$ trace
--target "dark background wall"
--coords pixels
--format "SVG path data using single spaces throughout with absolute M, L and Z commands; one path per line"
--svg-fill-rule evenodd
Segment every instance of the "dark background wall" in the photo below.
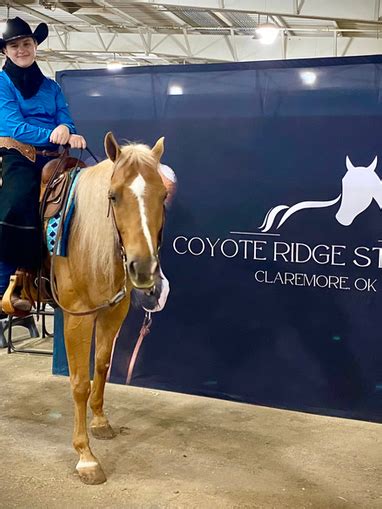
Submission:
M 179 179 L 178 191 L 168 216 L 161 262 L 172 287 L 166 309 L 155 316 L 152 331 L 143 344 L 133 376 L 133 384 L 321 413 L 381 421 L 382 411 L 381 271 L 376 250 L 370 252 L 370 266 L 360 268 L 354 263 L 356 247 L 382 247 L 382 212 L 375 201 L 348 226 L 342 226 L 334 217 L 340 205 L 317 209 L 305 209 L 291 216 L 277 232 L 275 226 L 264 236 L 259 229 L 268 210 L 279 204 L 291 205 L 308 200 L 323 201 L 334 199 L 341 193 L 341 181 L 346 172 L 345 158 L 348 154 L 355 166 L 368 166 L 376 155 L 381 159 L 375 172 L 382 177 L 382 111 L 381 92 L 382 58 L 354 58 L 194 66 L 156 67 L 125 69 L 116 75 L 104 70 L 62 72 L 58 76 L 80 132 L 85 134 L 92 150 L 102 156 L 103 135 L 111 129 L 120 141 L 131 140 L 153 144 L 162 134 L 167 138 L 164 162 L 174 168 Z M 110 380 L 125 384 L 127 367 L 143 314 L 134 309 L 124 325 L 115 348 Z M 311 248 L 320 244 L 341 252 L 332 263 L 323 264 L 323 256 L 300 263 L 274 258 L 275 242 L 303 243 Z M 322 286 L 256 282 L 255 272 L 267 270 L 269 281 L 279 272 L 281 281 L 286 272 L 319 276 Z M 342 277 L 349 290 L 324 287 L 328 276 Z M 186 254 L 177 254 L 173 241 L 180 236 L 193 239 L 190 251 L 202 252 L 202 238 L 206 249 L 199 255 L 192 254 L 181 238 L 175 245 Z M 264 242 L 258 256 L 266 260 L 253 260 L 253 240 Z M 316 80 L 312 86 L 302 81 L 304 71 L 315 72 Z M 65 364 L 61 352 L 55 359 L 56 373 Z M 182 87 L 183 94 L 172 95 L 172 86 Z M 362 280 L 375 283 L 361 292 Z M 207 238 L 217 246 L 212 257 Z

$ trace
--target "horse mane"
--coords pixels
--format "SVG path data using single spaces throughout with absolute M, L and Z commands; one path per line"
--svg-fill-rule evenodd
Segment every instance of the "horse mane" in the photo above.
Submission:
M 93 278 L 97 278 L 102 274 L 106 281 L 114 281 L 115 275 L 116 259 L 118 255 L 118 238 L 114 229 L 111 214 L 108 218 L 109 199 L 108 195 L 113 169 L 113 163 L 109 158 L 92 167 L 88 168 L 80 174 L 76 190 L 76 205 L 72 228 L 72 233 L 76 238 L 76 244 L 82 254 L 78 263 L 83 265 L 82 269 Z M 124 167 L 133 165 L 138 173 L 141 167 L 156 167 L 157 163 L 149 146 L 141 144 L 129 144 L 121 148 Z

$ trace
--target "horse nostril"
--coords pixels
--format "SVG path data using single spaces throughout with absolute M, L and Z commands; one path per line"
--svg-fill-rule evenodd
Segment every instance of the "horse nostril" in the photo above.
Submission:
M 138 275 L 138 265 L 136 261 L 132 261 L 129 266 L 129 272 L 133 277 L 137 277 Z

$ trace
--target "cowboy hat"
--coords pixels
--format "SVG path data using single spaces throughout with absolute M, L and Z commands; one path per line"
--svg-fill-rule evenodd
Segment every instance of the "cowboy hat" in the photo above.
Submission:
M 40 23 L 36 28 L 34 33 L 28 23 L 16 16 L 15 18 L 7 20 L 5 29 L 0 40 L 0 49 L 3 49 L 7 43 L 17 39 L 28 37 L 32 37 L 39 44 L 44 41 L 47 37 L 49 32 L 48 27 L 46 23 Z

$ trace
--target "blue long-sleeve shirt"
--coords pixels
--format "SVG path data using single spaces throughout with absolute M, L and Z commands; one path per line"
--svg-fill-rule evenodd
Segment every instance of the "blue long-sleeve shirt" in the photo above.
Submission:
M 48 141 L 53 129 L 61 124 L 65 124 L 69 129 L 71 134 L 77 133 L 74 124 L 70 115 L 67 104 L 60 87 L 55 81 L 49 78 L 45 77 L 37 93 L 32 97 L 25 100 L 14 84 L 3 70 L 0 74 L 0 136 L 4 136 L 11 137 L 21 142 L 36 146 L 53 147 L 58 147 Z

